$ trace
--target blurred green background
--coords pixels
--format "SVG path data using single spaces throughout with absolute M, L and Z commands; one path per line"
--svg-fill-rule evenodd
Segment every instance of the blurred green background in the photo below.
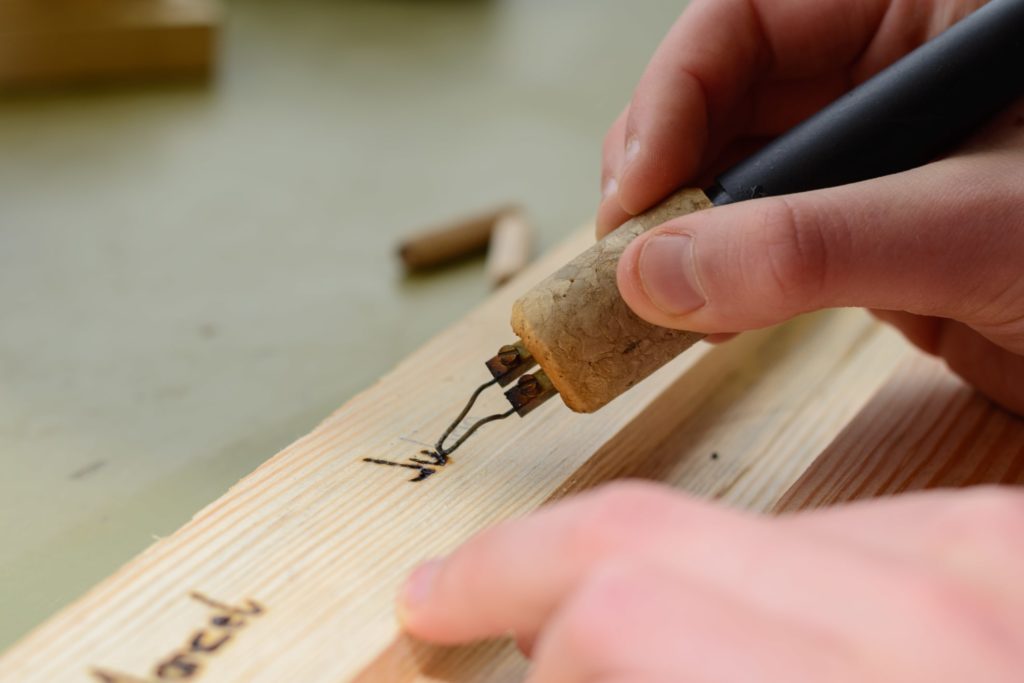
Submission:
M 596 208 L 601 140 L 684 0 L 377 0 L 235 0 L 228 3 L 218 78 L 205 85 L 149 85 L 10 95 L 0 98 L 0 650 L 194 513 L 488 294 L 481 260 L 415 280 L 404 278 L 392 254 L 398 236 L 421 226 L 511 199 L 525 204 L 546 248 L 588 219 Z

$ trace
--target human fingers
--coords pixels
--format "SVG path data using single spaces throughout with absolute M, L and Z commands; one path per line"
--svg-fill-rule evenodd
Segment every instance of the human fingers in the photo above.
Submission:
M 602 154 L 601 187 L 601 202 L 598 209 L 596 226 L 599 239 L 630 217 L 622 208 L 617 198 L 618 186 L 618 179 L 621 169 L 625 142 L 624 133 L 629 108 L 627 106 L 612 125 L 605 137 Z
M 699 0 L 688 7 L 660 45 L 635 90 L 625 128 L 624 157 L 618 181 L 617 200 L 626 214 L 637 214 L 695 176 L 710 141 L 723 129 L 739 129 L 737 122 L 751 117 L 751 108 L 742 106 L 755 82 L 766 78 L 797 79 L 826 74 L 851 66 L 870 41 L 889 3 L 885 0 L 852 3 L 841 0 Z
M 787 513 L 779 517 L 779 522 L 802 533 L 822 534 L 890 554 L 905 561 L 937 567 L 958 574 L 1018 612 L 1024 611 L 1024 587 L 1015 578 L 1024 574 L 1024 547 L 1015 540 L 1024 536 L 1024 491 L 1014 487 L 978 486 L 966 490 L 942 489 L 849 503 L 820 509 Z
M 768 326 L 807 311 L 836 306 L 865 306 L 959 319 L 1010 351 L 1024 352 L 1024 280 L 1019 279 L 1019 264 L 1024 261 L 1024 231 L 1015 228 L 1015 207 L 1022 173 L 1019 162 L 978 155 L 948 159 L 905 173 L 829 189 L 738 203 L 681 217 L 641 235 L 629 245 L 619 262 L 618 282 L 621 295 L 638 315 L 661 326 L 707 332 L 731 332 Z
M 536 649 L 528 683 L 638 683 L 679 681 L 717 683 L 745 683 L 749 681 L 841 681 L 855 669 L 827 633 L 764 610 L 737 595 L 673 570 L 671 566 L 646 563 L 636 557 L 611 563 L 586 577 L 544 628 Z
M 909 562 L 899 555 L 879 552 L 789 526 L 795 533 L 773 536 L 772 543 L 753 552 L 739 544 L 714 563 L 699 554 L 696 562 L 687 548 L 659 555 L 624 555 L 587 576 L 544 627 L 535 655 L 536 665 L 531 683 L 598 681 L 612 673 L 642 680 L 657 674 L 670 680 L 719 681 L 763 680 L 796 683 L 824 680 L 897 680 L 960 681 L 976 676 L 982 681 L 1016 681 L 1022 637 L 1019 610 L 995 597 L 980 595 L 973 584 L 923 562 Z
M 449 586 L 443 587 L 444 570 L 433 572 L 434 606 L 425 610 L 422 599 L 406 605 L 406 625 L 413 634 L 444 643 L 507 632 L 543 633 L 537 657 L 541 658 L 549 629 L 557 625 L 565 606 L 577 603 L 581 588 L 627 559 L 645 567 L 670 571 L 678 582 L 703 583 L 752 611 L 772 614 L 772 623 L 799 623 L 854 652 L 868 674 L 854 680 L 887 679 L 960 680 L 971 671 L 985 671 L 989 681 L 1009 680 L 1020 642 L 1013 634 L 1019 626 L 1019 611 L 993 593 L 978 589 L 979 582 L 925 556 L 908 557 L 811 526 L 799 529 L 785 519 L 768 522 L 742 517 L 653 487 L 636 485 L 598 492 L 535 516 L 536 526 L 517 524 L 522 534 L 501 533 L 479 546 L 476 561 L 464 564 L 471 572 L 448 571 Z M 637 632 L 648 638 L 679 609 L 665 613 L 638 601 Z M 605 603 L 586 623 L 615 623 L 622 616 Z M 903 538 L 918 531 L 890 523 L 889 534 Z M 940 649 L 943 659 L 924 655 L 923 645 Z M 804 638 L 802 647 L 811 655 L 822 649 Z M 632 579 L 631 586 L 654 584 Z M 533 609 L 519 609 L 515 603 L 525 603 Z M 753 631 L 771 633 L 761 625 Z M 525 613 L 529 619 L 514 625 Z M 636 642 L 627 650 L 642 648 Z
M 498 525 L 476 536 L 446 558 L 416 570 L 404 589 L 399 609 L 404 627 L 414 635 L 434 642 L 453 643 L 513 633 L 528 643 L 565 597 L 594 566 L 614 554 L 632 552 L 661 541 L 667 533 L 696 547 L 709 548 L 719 543 L 724 534 L 740 542 L 757 540 L 763 522 L 728 510 L 693 501 L 654 485 L 629 483 L 610 486 L 546 508 L 526 518 Z

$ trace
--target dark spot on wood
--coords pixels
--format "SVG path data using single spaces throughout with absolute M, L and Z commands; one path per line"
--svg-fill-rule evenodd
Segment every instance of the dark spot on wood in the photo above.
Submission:
M 231 629 L 238 628 L 245 625 L 245 621 L 239 614 L 219 614 L 210 619 L 210 624 L 220 628 Z
M 719 459 L 719 455 L 717 452 L 713 452 L 710 456 L 711 460 L 717 460 Z
M 627 345 L 623 350 L 623 354 L 627 354 L 631 353 L 637 349 L 640 344 L 640 340 L 634 340 Z
M 69 479 L 74 480 L 80 480 L 97 471 L 106 465 L 106 461 L 102 460 L 99 460 L 88 464 L 74 471 L 69 475 Z

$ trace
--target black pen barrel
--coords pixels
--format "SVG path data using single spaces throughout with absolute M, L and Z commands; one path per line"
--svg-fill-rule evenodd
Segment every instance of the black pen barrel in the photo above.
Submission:
M 708 193 L 717 205 L 763 196 L 780 195 L 840 185 L 899 172 L 927 163 L 951 148 L 1024 93 L 1024 0 L 993 0 L 781 136 L 744 161 L 722 174 Z

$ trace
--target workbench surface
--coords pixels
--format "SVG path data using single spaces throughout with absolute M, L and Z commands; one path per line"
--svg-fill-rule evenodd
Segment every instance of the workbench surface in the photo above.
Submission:
M 651 52 L 683 4 L 677 0 L 649 0 L 641 7 L 612 0 L 389 1 L 230 1 L 218 76 L 214 83 L 122 87 L 4 96 L 0 105 L 0 508 L 0 649 L 182 522 L 487 294 L 480 261 L 435 276 L 404 280 L 390 252 L 398 236 L 411 228 L 510 199 L 525 202 L 548 247 L 596 207 L 601 138 L 629 94 Z

